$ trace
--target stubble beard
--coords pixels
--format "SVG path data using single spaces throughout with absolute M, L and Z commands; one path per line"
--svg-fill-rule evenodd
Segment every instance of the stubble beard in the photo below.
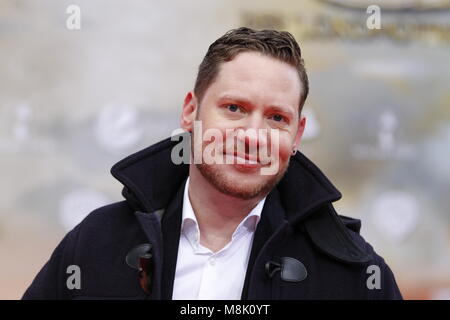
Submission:
M 220 167 L 228 164 L 209 164 L 203 163 L 196 163 L 195 166 L 203 177 L 215 188 L 222 193 L 239 199 L 246 200 L 257 198 L 262 198 L 268 194 L 280 181 L 284 177 L 289 165 L 289 160 L 285 163 L 280 163 L 280 167 L 276 175 L 267 175 L 268 178 L 264 181 L 250 185 L 240 185 L 228 177 L 227 175 Z M 192 138 L 191 150 L 194 150 L 193 140 Z M 202 146 L 202 151 L 203 153 L 204 146 Z

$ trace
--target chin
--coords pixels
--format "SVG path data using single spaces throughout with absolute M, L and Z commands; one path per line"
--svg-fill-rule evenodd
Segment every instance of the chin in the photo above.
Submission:
M 276 185 L 285 173 L 268 176 L 260 175 L 259 171 L 250 173 L 238 171 L 231 165 L 218 165 L 196 164 L 197 168 L 204 178 L 215 188 L 219 191 L 227 195 L 237 198 L 245 200 L 256 198 L 261 198 L 267 195 Z

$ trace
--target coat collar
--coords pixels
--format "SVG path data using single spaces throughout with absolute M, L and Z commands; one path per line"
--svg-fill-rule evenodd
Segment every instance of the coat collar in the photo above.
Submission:
M 263 211 L 272 214 L 262 214 L 261 222 L 265 227 L 258 228 L 259 236 L 255 234 L 255 240 L 259 245 L 255 245 L 252 251 L 252 259 L 257 260 L 257 253 L 268 238 L 273 236 L 275 231 L 284 226 L 292 226 L 303 221 L 301 228 L 307 232 L 310 238 L 317 248 L 329 256 L 341 262 L 358 264 L 365 263 L 371 259 L 349 236 L 347 228 L 335 212 L 331 203 L 341 198 L 341 194 L 318 168 L 305 156 L 300 151 L 295 156 L 291 157 L 289 167 L 285 175 L 277 186 L 268 194 Z M 160 213 L 164 215 L 167 225 L 167 219 L 173 219 L 172 223 L 181 223 L 181 219 L 177 220 L 169 212 L 163 213 L 174 205 L 173 199 L 181 199 L 180 188 L 186 181 L 189 170 L 189 164 L 174 164 L 171 159 L 172 148 L 177 145 L 180 138 L 190 139 L 190 135 L 186 133 L 172 139 L 168 138 L 159 142 L 120 161 L 112 167 L 111 172 L 124 186 L 122 193 L 132 207 L 137 211 L 147 212 L 160 218 Z M 177 237 L 169 237 L 167 231 L 162 233 L 173 240 L 171 245 L 178 244 Z
M 122 193 L 135 209 L 147 212 L 151 212 L 165 208 L 179 189 L 180 185 L 186 180 L 189 170 L 189 164 L 174 164 L 171 158 L 172 148 L 179 143 L 180 138 L 185 139 L 190 139 L 190 133 L 184 133 L 173 138 L 168 138 L 129 156 L 115 164 L 111 170 L 112 175 L 124 185 Z M 288 170 L 276 188 L 286 215 L 285 219 L 293 223 L 306 217 L 313 209 L 341 198 L 341 194 L 315 164 L 299 151 L 291 158 Z

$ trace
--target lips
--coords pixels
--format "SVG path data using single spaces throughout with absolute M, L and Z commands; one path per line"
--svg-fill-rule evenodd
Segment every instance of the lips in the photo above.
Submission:
M 240 158 L 246 160 L 246 162 L 253 164 L 258 164 L 259 162 L 257 157 L 255 156 L 251 156 L 247 154 L 239 154 L 236 152 L 235 151 L 234 155 L 236 158 Z
M 230 163 L 236 166 L 251 168 L 261 167 L 262 165 L 259 161 L 257 157 L 246 154 L 239 154 L 236 152 L 232 154 L 230 153 L 225 153 L 225 156 L 227 159 L 226 163 L 230 164 Z M 231 158 L 232 161 L 227 160 Z

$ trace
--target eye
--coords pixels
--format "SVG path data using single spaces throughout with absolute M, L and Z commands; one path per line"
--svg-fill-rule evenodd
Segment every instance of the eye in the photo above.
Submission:
M 272 119 L 277 122 L 286 121 L 286 118 L 283 116 L 279 114 L 276 114 L 272 116 Z
M 239 110 L 240 109 L 239 106 L 238 106 L 234 104 L 229 104 L 231 105 L 227 105 L 227 109 L 232 112 L 235 112 Z

